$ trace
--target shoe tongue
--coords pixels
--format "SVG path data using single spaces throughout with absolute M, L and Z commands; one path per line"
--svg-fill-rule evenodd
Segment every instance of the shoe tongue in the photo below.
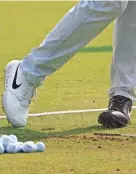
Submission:
M 26 84 L 24 88 L 22 90 L 22 97 L 21 95 L 22 98 L 27 100 L 30 101 L 31 101 L 32 97 L 34 96 L 35 90 L 34 86 L 29 83 L 30 84 Z

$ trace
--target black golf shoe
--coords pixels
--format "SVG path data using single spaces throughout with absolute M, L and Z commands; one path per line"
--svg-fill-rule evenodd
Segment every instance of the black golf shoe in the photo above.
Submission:
M 130 115 L 132 107 L 132 100 L 123 96 L 117 95 L 118 96 L 113 96 L 109 101 L 109 103 L 108 110 L 105 111 L 100 114 L 98 118 L 98 122 L 104 126 L 104 127 L 109 128 L 119 128 L 127 126 L 127 125 L 130 121 Z

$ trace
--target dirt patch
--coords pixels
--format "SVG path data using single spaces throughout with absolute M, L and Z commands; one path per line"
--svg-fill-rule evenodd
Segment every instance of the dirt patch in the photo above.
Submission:
M 56 129 L 54 128 L 42 128 L 41 130 L 43 131 L 54 130 Z
M 102 148 L 102 146 L 100 145 L 96 148 Z
M 116 137 L 106 136 L 94 136 L 80 135 L 73 135 L 69 136 L 63 137 L 60 136 L 55 138 L 65 139 L 69 139 L 73 140 L 71 139 L 79 141 L 83 140 L 98 141 L 104 140 L 113 141 L 119 141 L 120 142 L 128 140 L 128 138 L 120 137 L 118 137 L 114 136 Z

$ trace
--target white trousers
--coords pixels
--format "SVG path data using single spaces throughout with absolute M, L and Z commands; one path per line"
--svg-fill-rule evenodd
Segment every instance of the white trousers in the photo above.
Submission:
M 48 35 L 40 45 L 39 47 L 32 49 L 31 53 L 25 57 L 21 64 L 21 69 L 25 75 L 27 79 L 31 81 L 35 86 L 39 86 L 45 78 L 57 70 L 67 62 L 71 58 L 83 47 L 94 38 L 109 25 L 112 21 L 116 19 L 115 26 L 113 50 L 113 59 L 111 67 L 111 88 L 109 92 L 110 97 L 114 95 L 122 95 L 132 99 L 136 99 L 136 93 L 135 89 L 136 85 L 136 1 L 90 1 L 92 0 L 85 1 L 81 0 L 78 4 L 68 11 L 68 12 Z

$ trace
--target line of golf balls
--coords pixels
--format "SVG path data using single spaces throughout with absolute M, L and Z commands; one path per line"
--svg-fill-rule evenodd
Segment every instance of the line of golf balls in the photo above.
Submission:
M 46 147 L 44 143 L 43 142 L 39 142 L 35 143 L 33 141 L 29 141 L 22 143 L 24 142 L 19 142 L 17 136 L 13 135 L 4 135 L 0 136 L 0 154 L 7 153 L 18 153 L 22 152 L 26 153 L 37 152 L 44 152 L 46 149 Z

